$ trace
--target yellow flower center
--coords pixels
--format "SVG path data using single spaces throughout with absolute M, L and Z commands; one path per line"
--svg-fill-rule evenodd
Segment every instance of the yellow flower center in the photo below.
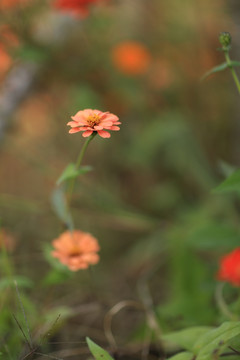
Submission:
M 87 123 L 88 121 L 89 126 L 93 128 L 94 126 L 99 124 L 101 120 L 99 116 L 100 115 L 94 114 L 92 115 L 90 115 L 87 119 Z
M 81 253 L 81 252 L 78 246 L 74 246 L 70 251 L 69 253 L 69 257 L 75 257 L 80 255 Z

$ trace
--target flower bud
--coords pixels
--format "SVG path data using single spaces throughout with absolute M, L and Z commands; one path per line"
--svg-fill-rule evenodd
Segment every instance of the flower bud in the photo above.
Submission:
M 231 37 L 230 33 L 226 32 L 222 32 L 221 34 L 220 32 L 219 38 L 219 42 L 221 43 L 223 51 L 229 51 L 231 47 Z

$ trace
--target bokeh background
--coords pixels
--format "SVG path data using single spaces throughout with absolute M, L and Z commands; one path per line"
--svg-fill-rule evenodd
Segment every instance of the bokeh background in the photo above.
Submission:
M 55 8 L 52 2 L 32 0 L 23 2 L 3 2 L 0 17 L 0 189 L 1 225 L 14 273 L 21 278 L 20 290 L 26 313 L 37 345 L 43 328 L 49 328 L 54 320 L 61 314 L 52 336 L 62 345 L 53 345 L 49 351 L 69 349 L 66 358 L 76 359 L 87 349 L 84 344 L 72 346 L 71 341 L 84 341 L 86 334 L 102 345 L 108 346 L 102 323 L 108 310 L 120 301 L 133 300 L 144 302 L 150 299 L 162 329 L 166 331 L 192 325 L 213 325 L 222 320 L 214 296 L 219 257 L 240 243 L 238 204 L 234 196 L 214 194 L 212 190 L 239 164 L 240 147 L 239 96 L 228 70 L 200 81 L 204 73 L 225 60 L 218 41 L 220 31 L 229 31 L 232 36 L 231 58 L 240 60 L 239 22 L 240 6 L 237 1 L 207 0 L 196 1 L 124 0 L 109 0 L 90 5 L 88 17 L 75 16 Z M 84 141 L 80 133 L 69 135 L 66 124 L 76 112 L 86 108 L 109 111 L 119 116 L 122 123 L 120 132 L 114 132 L 110 139 L 95 138 L 88 148 L 83 164 L 93 166 L 93 171 L 79 178 L 73 201 L 73 214 L 76 226 L 83 231 L 91 232 L 99 241 L 101 248 L 101 262 L 89 271 L 81 271 L 73 274 L 58 267 L 49 254 L 52 240 L 63 230 L 51 204 L 51 195 L 56 185 L 56 180 L 69 162 L 74 162 Z M 13 312 L 22 317 L 15 289 L 5 287 L 6 265 L 1 265 L 1 345 L 4 350 L 8 341 L 18 354 L 25 346 L 18 327 L 9 314 Z M 124 349 L 138 338 L 144 338 L 145 320 L 143 314 L 135 308 L 125 308 L 113 319 L 113 331 L 119 347 Z

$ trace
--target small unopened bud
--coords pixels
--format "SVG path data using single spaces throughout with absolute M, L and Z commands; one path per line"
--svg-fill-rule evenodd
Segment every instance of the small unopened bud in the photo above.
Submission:
M 231 37 L 230 33 L 226 32 L 222 32 L 221 34 L 220 32 L 219 38 L 219 42 L 221 43 L 223 51 L 229 51 L 231 47 Z

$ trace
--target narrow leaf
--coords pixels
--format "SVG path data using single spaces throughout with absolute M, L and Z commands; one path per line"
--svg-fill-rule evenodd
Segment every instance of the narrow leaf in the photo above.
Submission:
M 229 65 L 229 67 L 232 66 L 232 67 L 236 67 L 240 66 L 240 62 L 238 61 L 231 61 Z
M 79 176 L 80 175 L 92 170 L 93 169 L 89 166 L 83 166 L 79 168 L 81 169 L 76 169 L 76 167 L 74 163 L 71 163 L 67 165 L 67 166 L 64 170 L 60 176 L 57 181 L 57 185 L 59 185 L 63 182 L 67 180 L 75 178 Z
M 168 360 L 190 360 L 194 359 L 194 354 L 190 352 L 183 352 L 179 353 L 169 358 Z
M 206 333 L 196 342 L 194 346 L 193 351 L 197 356 L 196 360 L 210 360 L 213 358 L 213 354 L 216 354 L 218 356 L 223 352 L 230 340 L 231 340 L 236 336 L 240 335 L 240 321 L 232 321 L 230 322 L 226 322 L 217 328 Z
M 214 73 L 222 71 L 229 67 L 229 65 L 225 62 L 221 64 L 215 67 L 214 67 L 204 74 L 201 79 L 202 80 L 206 79 L 206 78 L 212 74 L 214 74 Z
M 225 180 L 218 186 L 212 191 L 214 192 L 223 192 L 236 191 L 240 191 L 240 169 L 239 169 L 234 172 Z
M 63 188 L 61 187 L 57 187 L 53 192 L 51 198 L 51 202 L 54 210 L 56 214 L 59 218 L 68 228 L 69 229 L 73 229 L 73 222 L 70 214 L 68 210 Z
M 87 344 L 89 348 L 89 349 L 96 360 L 113 360 L 113 359 L 109 354 L 108 352 L 103 349 L 98 345 L 91 340 L 91 339 L 87 337 L 86 340 Z M 188 360 L 187 358 L 186 360 Z
M 165 335 L 163 335 L 162 340 L 165 342 L 172 344 L 177 345 L 181 348 L 191 351 L 192 351 L 194 345 L 199 338 L 199 337 L 203 335 L 207 332 L 213 328 L 205 326 L 200 326 L 198 327 L 192 327 L 178 331 L 173 332 Z

